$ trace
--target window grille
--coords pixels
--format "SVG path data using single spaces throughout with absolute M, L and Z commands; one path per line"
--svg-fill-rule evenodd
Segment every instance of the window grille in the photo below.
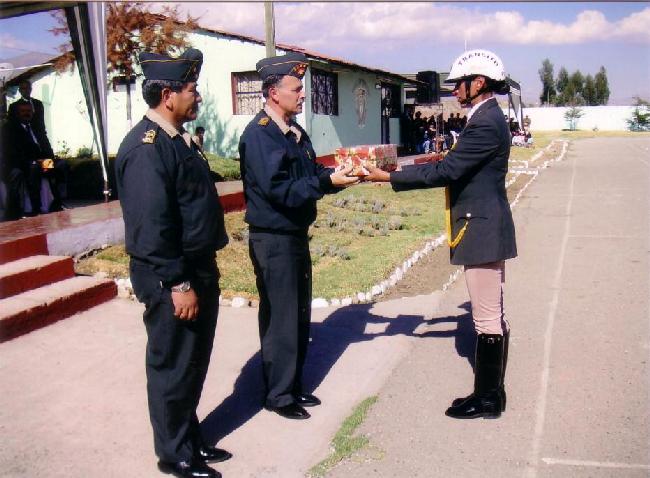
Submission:
M 311 69 L 311 96 L 312 112 L 316 114 L 333 115 L 338 115 L 338 74 L 315 69 Z
M 382 83 L 382 116 L 391 117 L 395 118 L 400 117 L 401 103 L 401 89 L 399 85 L 388 84 Z
M 233 94 L 233 113 L 239 115 L 255 115 L 263 108 L 264 102 L 262 94 L 262 82 L 257 71 L 250 71 L 248 72 L 232 72 Z

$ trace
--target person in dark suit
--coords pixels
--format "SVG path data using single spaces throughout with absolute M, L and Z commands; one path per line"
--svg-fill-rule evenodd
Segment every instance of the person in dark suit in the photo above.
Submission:
M 200 50 L 190 49 L 177 58 L 151 53 L 140 53 L 139 58 L 145 78 L 142 89 L 149 110 L 122 141 L 116 159 L 116 181 L 125 224 L 125 246 L 130 258 L 130 272 L 133 288 L 138 300 L 145 304 L 144 321 L 147 333 L 146 366 L 148 401 L 159 470 L 180 477 L 221 477 L 219 473 L 205 463 L 223 461 L 233 456 L 228 452 L 204 443 L 196 412 L 210 360 L 218 315 L 219 273 L 215 260 L 215 252 L 227 244 L 223 212 L 208 165 L 182 123 L 195 120 L 201 98 L 196 86 L 203 59 Z
M 25 212 L 29 215 L 35 215 L 41 212 L 42 203 L 41 194 L 41 179 L 48 178 L 53 200 L 42 212 L 49 212 L 61 210 L 61 204 L 58 185 L 64 180 L 66 167 L 65 162 L 56 159 L 48 138 L 44 131 L 35 126 L 33 120 L 33 108 L 29 102 L 19 102 L 3 130 L 3 160 L 6 164 L 3 169 L 9 193 L 13 219 L 19 217 Z M 31 212 L 23 211 L 23 206 L 24 186 L 28 190 L 31 206 Z M 44 166 L 44 160 L 49 160 Z
M 454 63 L 447 81 L 455 84 L 453 92 L 462 107 L 469 108 L 468 120 L 455 145 L 443 160 L 390 173 L 371 167 L 367 179 L 375 181 L 389 181 L 395 191 L 433 187 L 446 187 L 447 213 L 447 233 L 452 264 L 463 265 L 472 308 L 472 315 L 477 336 L 474 391 L 468 396 L 454 400 L 445 415 L 455 418 L 498 418 L 505 409 L 506 399 L 504 383 L 510 327 L 504 317 L 503 296 L 505 261 L 517 255 L 514 225 L 505 187 L 510 147 L 510 135 L 508 125 L 494 95 L 508 93 L 503 64 L 497 55 L 485 50 L 472 50 L 462 54 Z
M 31 96 L 32 89 L 32 85 L 30 81 L 26 79 L 22 79 L 19 84 L 19 91 L 22 97 L 9 105 L 8 113 L 8 117 L 11 118 L 16 116 L 18 107 L 22 104 L 27 103 L 31 105 L 33 109 L 33 127 L 46 135 L 46 131 L 44 115 L 44 107 L 41 101 Z
M 297 52 L 260 60 L 256 66 L 262 80 L 262 92 L 266 101 L 265 106 L 245 128 L 239 143 L 240 165 L 247 207 L 245 220 L 249 225 L 249 252 L 254 268 L 260 299 L 258 316 L 264 379 L 266 388 L 265 408 L 289 419 L 305 419 L 311 416 L 303 407 L 320 405 L 320 399 L 302 390 L 302 371 L 308 346 L 311 315 L 311 261 L 309 249 L 308 229 L 316 217 L 316 203 L 324 194 L 338 191 L 343 187 L 359 181 L 346 175 L 352 171 L 351 166 L 336 172 L 315 162 L 316 156 L 309 137 L 303 128 L 295 122 L 294 116 L 301 112 L 305 96 L 301 80 L 308 65 L 305 55 Z

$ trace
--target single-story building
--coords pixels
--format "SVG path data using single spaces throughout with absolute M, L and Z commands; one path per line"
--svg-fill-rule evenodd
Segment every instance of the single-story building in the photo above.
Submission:
M 400 116 L 404 102 L 404 86 L 414 83 L 404 76 L 379 69 L 360 65 L 342 59 L 330 57 L 292 45 L 278 44 L 276 48 L 279 55 L 289 51 L 303 52 L 310 62 L 304 81 L 307 99 L 303 111 L 296 119 L 311 137 L 317 156 L 331 155 L 337 147 L 364 144 L 400 144 Z M 203 99 L 197 121 L 185 126 L 190 130 L 199 125 L 206 129 L 205 150 L 227 157 L 236 157 L 239 138 L 245 127 L 263 106 L 260 80 L 254 65 L 266 55 L 264 41 L 254 37 L 201 27 L 188 34 L 189 43 L 203 52 L 204 61 L 199 83 L 199 90 Z M 130 78 L 132 114 L 130 123 L 127 118 L 126 78 L 115 78 L 108 94 L 109 151 L 115 154 L 122 139 L 132 125 L 140 119 L 147 108 L 141 94 L 142 76 Z

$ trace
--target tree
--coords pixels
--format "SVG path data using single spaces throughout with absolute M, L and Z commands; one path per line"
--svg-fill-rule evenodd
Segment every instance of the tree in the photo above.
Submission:
M 75 63 L 75 57 L 72 44 L 69 35 L 69 29 L 64 11 L 64 10 L 53 10 L 50 14 L 58 25 L 48 30 L 56 36 L 67 35 L 68 40 L 56 48 L 63 54 L 54 60 L 53 67 L 57 73 L 62 73 L 66 71 L 72 71 Z
M 566 90 L 568 86 L 569 82 L 569 76 L 568 72 L 563 65 L 558 72 L 556 83 L 556 88 L 558 94 L 556 100 L 556 104 L 560 103 L 562 104 L 566 104 Z
M 543 104 L 550 104 L 555 101 L 556 93 L 553 76 L 554 76 L 553 69 L 553 65 L 547 57 L 542 63 L 542 67 L 538 70 L 539 76 L 543 86 L 542 92 L 540 96 L 540 102 Z
M 585 102 L 588 106 L 595 106 L 599 104 L 598 100 L 596 96 L 595 84 L 594 79 L 590 73 L 585 78 L 583 91 L 583 95 Z
M 178 6 L 164 5 L 162 14 L 151 13 L 148 6 L 141 2 L 113 2 L 107 4 L 108 10 L 106 29 L 107 33 L 107 54 L 109 78 L 122 80 L 126 86 L 127 98 L 127 120 L 131 127 L 131 82 L 135 74 L 134 66 L 137 61 L 137 56 L 142 50 L 164 54 L 173 54 L 190 46 L 186 34 L 197 27 L 197 18 L 193 18 L 188 15 L 183 23 L 179 19 Z
M 594 80 L 595 94 L 596 100 L 598 105 L 606 105 L 609 99 L 610 93 L 607 76 L 605 68 L 601 65 L 599 72 L 595 75 Z
M 585 101 L 583 96 L 584 86 L 584 78 L 582 74 L 578 69 L 570 75 L 568 89 L 572 94 L 567 96 L 567 104 L 573 106 L 580 105 L 584 105 Z
M 626 120 L 629 130 L 637 132 L 644 131 L 650 131 L 650 102 L 644 100 L 637 96 L 636 99 L 635 109 L 630 118 Z
M 580 108 L 575 106 L 573 106 L 567 110 L 564 115 L 565 120 L 569 121 L 569 129 L 574 132 L 577 128 L 577 121 L 584 115 L 584 111 Z

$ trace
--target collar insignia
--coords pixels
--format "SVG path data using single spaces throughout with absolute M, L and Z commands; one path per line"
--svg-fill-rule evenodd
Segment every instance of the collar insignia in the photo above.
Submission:
M 146 131 L 142 139 L 142 143 L 149 144 L 153 144 L 156 136 L 156 131 L 152 129 L 153 130 L 150 130 Z
M 258 122 L 259 125 L 263 126 L 267 126 L 270 121 L 270 118 L 268 117 L 262 117 Z

